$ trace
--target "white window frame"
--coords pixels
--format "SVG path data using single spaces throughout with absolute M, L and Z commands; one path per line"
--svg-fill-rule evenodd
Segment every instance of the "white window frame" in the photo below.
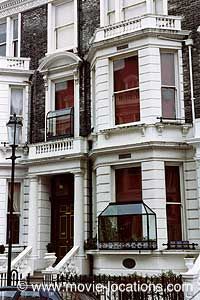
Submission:
M 101 27 L 103 27 L 109 25 L 108 10 L 108 0 L 100 0 L 100 23 Z M 112 0 L 115 1 L 115 23 L 124 21 L 124 0 Z M 154 0 L 145 0 L 143 1 L 141 0 L 141 2 L 146 2 L 146 13 L 151 14 L 155 14 L 155 7 L 153 1 Z M 168 15 L 168 0 L 163 0 L 163 15 Z M 135 4 L 131 5 L 129 6 L 134 6 Z
M 78 14 L 77 1 L 79 0 L 73 0 L 74 4 L 74 23 L 67 24 L 67 25 L 74 24 L 74 41 L 73 45 L 69 45 L 69 46 L 64 48 L 56 49 L 56 31 L 55 20 L 56 6 L 60 5 L 66 2 L 70 2 L 71 0 L 54 0 L 48 3 L 48 54 L 50 54 L 64 51 L 71 50 L 75 50 L 78 46 Z
M 119 92 L 124 92 L 130 90 L 128 91 L 135 90 L 139 90 L 140 111 L 140 120 L 135 122 L 126 123 L 118 124 L 115 123 L 115 94 L 120 93 L 118 92 L 114 92 L 114 61 L 120 60 L 121 59 L 125 59 L 130 57 L 137 56 L 138 58 L 138 65 L 140 68 L 139 63 L 139 56 L 137 51 L 133 52 L 135 53 L 130 53 L 120 56 L 114 57 L 110 59 L 110 73 L 111 85 L 109 86 L 113 87 L 110 89 L 111 105 L 111 122 L 110 126 L 115 128 L 118 127 L 122 127 L 126 126 L 133 125 L 141 124 L 141 105 L 140 86 L 140 75 L 139 78 L 139 84 L 138 88 L 133 88 L 121 91 Z
M 24 184 L 23 180 L 17 179 L 16 178 L 15 183 L 20 183 L 20 211 L 16 213 L 12 213 L 19 216 L 19 243 L 17 244 L 13 244 L 16 246 L 20 246 L 23 240 L 23 221 L 22 223 L 23 217 L 23 202 L 24 198 L 23 196 Z M 9 180 L 7 180 L 7 197 L 6 216 L 6 240 L 7 238 L 7 229 L 8 231 L 7 224 L 7 219 L 9 214 L 8 209 L 8 194 L 9 182 L 11 185 L 11 181 Z
M 13 38 L 13 33 L 14 25 L 13 27 L 14 21 L 14 20 L 18 19 L 18 53 L 17 57 L 20 57 L 20 52 L 21 46 L 20 48 L 21 40 L 21 13 L 19 13 L 19 14 L 11 16 L 10 16 L 5 19 L 0 20 L 0 23 L 6 23 L 6 56 L 10 57 L 14 57 L 14 53 Z
M 162 88 L 173 88 L 175 91 L 175 119 L 170 120 L 172 119 L 166 120 L 173 122 L 180 118 L 181 118 L 181 112 L 180 93 L 180 78 L 179 67 L 178 50 L 170 49 L 162 49 L 164 48 L 160 49 L 160 64 L 161 82 L 161 118 L 163 114 L 162 109 Z M 175 82 L 175 86 L 170 86 L 162 85 L 162 81 L 161 64 L 161 55 L 162 53 L 166 53 L 173 54 L 174 56 L 174 60 Z
M 3 25 L 1 24 L 6 24 L 6 41 L 2 43 L 0 43 L 0 46 L 4 46 L 5 44 L 6 48 L 6 54 L 7 52 L 7 34 L 8 36 L 7 29 L 7 23 L 6 19 L 2 19 L 4 20 L 0 20 L 0 24 Z
M 182 241 L 187 241 L 188 239 L 188 237 L 186 225 L 186 210 L 185 195 L 184 176 L 183 165 L 179 163 L 175 162 L 165 162 L 165 167 L 179 167 L 180 186 L 180 193 L 181 201 L 180 203 L 174 202 L 167 202 L 166 200 L 166 208 L 167 210 L 167 205 L 172 204 L 179 205 L 181 208 L 181 221 L 182 237 Z M 167 214 L 166 216 L 166 222 L 167 220 Z M 165 196 L 166 194 L 166 189 L 165 191 Z

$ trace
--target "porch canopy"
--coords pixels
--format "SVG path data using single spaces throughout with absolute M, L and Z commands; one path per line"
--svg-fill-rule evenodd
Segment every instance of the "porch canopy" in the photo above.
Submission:
M 141 202 L 136 202 L 132 203 L 113 203 L 109 204 L 105 210 L 101 213 L 98 219 L 99 229 L 99 241 L 98 245 L 100 249 L 114 249 L 118 250 L 122 249 L 149 250 L 156 249 L 157 247 L 156 215 L 145 203 Z

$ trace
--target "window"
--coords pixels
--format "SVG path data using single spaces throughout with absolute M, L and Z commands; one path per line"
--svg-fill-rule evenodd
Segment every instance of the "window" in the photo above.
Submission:
M 15 244 L 19 244 L 20 223 L 20 206 L 21 188 L 21 184 L 19 183 L 14 183 L 14 191 L 13 208 L 13 212 L 12 227 L 11 232 L 12 230 L 12 243 Z M 8 197 L 7 224 L 7 244 L 9 239 L 8 234 L 10 232 L 8 232 L 10 217 L 10 208 L 11 202 L 10 204 L 11 198 L 11 184 L 9 181 L 8 186 Z
M 66 80 L 64 81 L 55 83 L 55 111 L 51 112 L 48 113 L 47 118 L 47 139 L 52 139 L 56 137 L 72 137 L 74 133 L 74 80 Z
M 108 10 L 107 14 L 108 18 L 108 24 L 112 24 L 115 23 L 115 0 L 107 0 L 108 2 Z
M 131 168 L 115 169 L 116 189 L 116 202 L 141 202 L 142 200 L 142 185 L 141 168 L 139 167 L 135 167 Z
M 115 125 L 121 124 L 139 121 L 140 119 L 140 112 L 139 89 L 139 79 L 138 60 L 138 56 L 131 57 L 114 61 L 113 65 L 114 69 L 114 90 L 115 112 Z
M 11 90 L 11 98 L 10 109 L 10 113 L 11 115 L 16 114 L 18 116 L 22 116 L 23 114 L 23 88 L 19 87 L 12 87 Z
M 176 103 L 177 91 L 176 82 L 177 76 L 175 68 L 175 53 L 169 53 L 161 52 L 161 81 L 162 89 L 161 87 L 162 101 L 162 117 L 168 119 L 176 119 Z
M 6 41 L 7 37 L 6 26 L 6 21 L 5 23 L 1 23 L 0 26 L 0 56 L 6 56 Z
M 180 180 L 180 171 L 178 166 L 166 166 L 165 169 L 166 192 L 166 203 L 167 217 L 168 239 L 170 241 L 181 241 L 182 239 L 182 232 L 181 211 L 181 201 Z
M 18 19 L 13 19 L 13 53 L 14 57 L 18 57 L 18 53 L 19 55 L 18 50 Z
M 144 15 L 146 12 L 146 0 L 139 0 L 141 1 L 135 0 L 123 0 L 123 6 L 124 16 L 124 20 L 126 20 L 139 16 Z
M 56 38 L 55 36 L 56 44 L 56 49 L 69 48 L 69 47 L 73 48 L 74 44 L 74 1 L 68 1 L 55 6 L 55 32 Z

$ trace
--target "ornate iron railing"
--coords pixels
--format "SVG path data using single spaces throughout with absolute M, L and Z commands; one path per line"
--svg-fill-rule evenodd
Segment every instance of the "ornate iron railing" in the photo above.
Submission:
M 199 245 L 195 243 L 189 243 L 189 241 L 168 241 L 168 243 L 164 244 L 163 245 L 163 246 L 167 246 L 168 251 L 169 250 L 174 250 L 172 249 L 177 250 L 196 250 L 196 247 Z

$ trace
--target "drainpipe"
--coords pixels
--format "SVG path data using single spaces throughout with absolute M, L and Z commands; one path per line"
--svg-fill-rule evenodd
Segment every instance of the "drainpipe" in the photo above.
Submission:
M 195 101 L 194 95 L 194 91 L 193 74 L 192 57 L 192 50 L 193 44 L 194 44 L 192 39 L 188 39 L 185 41 L 185 45 L 188 46 L 189 54 L 189 67 L 190 79 L 191 95 L 192 112 L 193 125 L 194 131 L 194 138 L 196 134 L 195 121 L 195 110 L 194 99 Z

